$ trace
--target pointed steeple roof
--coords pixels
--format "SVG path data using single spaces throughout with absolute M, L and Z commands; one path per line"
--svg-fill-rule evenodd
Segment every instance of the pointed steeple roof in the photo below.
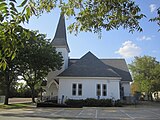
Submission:
M 54 47 L 67 47 L 65 48 L 69 51 L 67 52 L 70 52 L 69 47 L 67 42 L 66 29 L 65 23 L 65 19 L 63 14 L 61 14 L 58 25 L 56 31 L 54 38 L 51 43 Z
M 106 65 L 103 62 L 90 52 L 89 52 L 86 54 L 81 58 L 74 64 L 72 64 L 69 68 L 64 71 L 59 75 L 57 76 L 62 77 L 120 77 L 114 70 L 110 68 Z

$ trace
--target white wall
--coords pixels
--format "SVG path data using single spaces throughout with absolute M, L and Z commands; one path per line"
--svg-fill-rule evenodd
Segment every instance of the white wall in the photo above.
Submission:
M 56 48 L 56 51 L 61 53 L 63 57 L 64 62 L 63 60 L 64 65 L 63 63 L 62 68 L 61 70 L 52 71 L 48 73 L 47 78 L 47 85 L 45 91 L 46 89 L 46 95 L 49 96 L 53 93 L 54 94 L 52 89 L 58 89 L 54 87 L 53 86 L 52 84 L 54 79 L 56 79 L 56 76 L 62 72 L 67 68 L 68 68 L 68 52 L 66 48 Z
M 67 67 L 68 69 L 68 52 L 66 48 L 56 48 L 56 51 L 61 53 L 63 57 L 63 61 L 64 59 L 63 63 L 64 63 L 62 67 L 62 71 L 64 71 Z
M 69 99 L 81 99 L 92 98 L 96 98 L 97 100 L 96 92 L 96 88 L 97 84 L 107 84 L 107 96 L 100 96 L 100 98 L 106 98 L 104 99 L 110 98 L 111 100 L 114 96 L 115 99 L 120 99 L 120 91 L 119 84 L 120 80 L 112 80 L 92 79 L 94 78 L 90 79 L 89 78 L 85 79 L 82 79 L 78 78 L 80 79 L 74 78 L 76 79 L 59 79 L 59 85 L 58 96 L 59 102 L 61 98 L 62 100 L 62 96 L 63 94 L 65 99 L 71 98 Z M 81 83 L 82 85 L 82 96 L 73 96 L 72 93 L 72 84 L 75 83 Z M 102 90 L 102 87 L 101 88 Z
M 130 82 L 123 82 L 122 80 L 121 85 L 124 89 L 124 96 L 130 96 L 131 94 L 130 86 Z

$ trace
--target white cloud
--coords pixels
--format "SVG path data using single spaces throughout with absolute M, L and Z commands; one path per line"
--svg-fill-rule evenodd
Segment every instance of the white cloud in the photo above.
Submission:
M 145 36 L 144 34 L 144 36 L 137 38 L 137 40 L 143 41 L 147 40 L 145 41 L 151 40 L 151 37 Z
M 139 47 L 131 41 L 126 41 L 122 44 L 122 48 L 121 46 L 118 51 L 114 52 L 120 54 L 122 57 L 129 58 L 140 55 L 141 51 L 141 48 Z
M 150 4 L 149 8 L 150 6 L 150 12 L 154 12 L 156 9 L 156 5 L 154 4 Z

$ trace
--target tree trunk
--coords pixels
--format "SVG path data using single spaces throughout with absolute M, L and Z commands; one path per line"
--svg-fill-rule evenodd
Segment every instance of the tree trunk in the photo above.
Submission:
M 7 105 L 8 105 L 9 97 L 9 85 L 7 85 L 5 93 L 5 99 L 4 104 Z
M 32 97 L 32 102 L 35 103 L 35 91 L 34 86 L 29 86 L 31 87 Z
M 149 102 L 149 93 L 147 93 L 147 99 Z
M 5 94 L 5 99 L 4 104 L 7 105 L 8 105 L 9 93 L 10 86 L 9 77 L 9 72 L 5 71 L 5 87 L 6 85 Z

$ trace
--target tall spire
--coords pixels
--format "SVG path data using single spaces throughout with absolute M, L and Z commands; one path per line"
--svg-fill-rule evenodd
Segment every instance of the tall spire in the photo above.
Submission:
M 65 19 L 63 14 L 61 14 L 58 25 L 56 31 L 54 38 L 51 43 L 54 47 L 67 47 L 65 48 L 69 51 L 67 52 L 70 52 L 69 47 L 67 42 L 66 29 L 65 23 Z

